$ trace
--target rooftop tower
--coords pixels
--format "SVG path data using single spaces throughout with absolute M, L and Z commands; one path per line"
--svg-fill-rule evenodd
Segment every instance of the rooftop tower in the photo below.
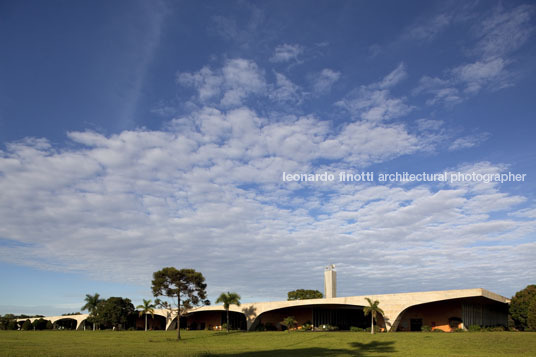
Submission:
M 331 264 L 325 268 L 324 277 L 324 298 L 332 298 L 336 297 L 336 276 L 335 265 Z

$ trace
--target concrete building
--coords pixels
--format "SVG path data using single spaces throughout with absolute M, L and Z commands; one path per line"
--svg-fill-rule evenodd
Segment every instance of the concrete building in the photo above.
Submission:
M 365 328 L 370 326 L 370 318 L 364 316 L 363 309 L 367 304 L 366 298 L 379 301 L 384 314 L 377 317 L 376 324 L 382 329 L 388 331 L 420 331 L 422 326 L 449 331 L 459 328 L 466 328 L 472 325 L 489 326 L 507 326 L 508 307 L 509 299 L 481 288 L 473 289 L 436 291 L 342 297 L 336 297 L 334 277 L 330 275 L 333 283 L 331 293 L 333 297 L 319 299 L 249 303 L 244 303 L 240 306 L 230 305 L 230 324 L 232 328 L 250 331 L 261 329 L 283 329 L 280 323 L 285 317 L 293 316 L 300 326 L 307 323 L 315 326 L 330 325 L 337 326 L 341 329 L 348 329 L 352 326 Z M 180 319 L 181 327 L 192 329 L 220 329 L 226 320 L 224 306 L 205 306 L 190 310 Z M 149 317 L 149 329 L 176 329 L 177 320 L 175 311 L 155 309 L 155 318 Z M 76 322 L 76 329 L 83 330 L 88 314 L 67 316 L 53 316 L 44 318 L 56 324 L 71 319 L 73 327 Z M 143 328 L 143 318 L 136 320 L 136 328 Z

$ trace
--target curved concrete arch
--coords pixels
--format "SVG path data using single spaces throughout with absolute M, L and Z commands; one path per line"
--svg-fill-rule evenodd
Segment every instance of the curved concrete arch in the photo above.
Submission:
M 324 299 L 309 299 L 307 300 L 301 300 L 300 303 L 292 306 L 273 307 L 265 310 L 261 313 L 256 316 L 249 327 L 248 331 L 254 330 L 264 316 L 272 312 L 276 312 L 279 310 L 291 309 L 296 308 L 296 309 L 303 308 L 310 308 L 312 309 L 316 307 L 341 307 L 339 308 L 348 307 L 361 309 L 364 307 L 363 305 L 349 304 L 339 302 L 315 303 L 310 302 L 316 300 L 326 300 Z M 312 315 L 310 321 L 314 320 Z
M 389 303 L 391 323 L 390 331 L 396 331 L 400 322 L 404 312 L 413 307 L 430 303 L 454 300 L 460 300 L 466 298 L 482 297 L 494 301 L 507 304 L 509 303 L 509 299 L 481 288 L 476 289 L 451 290 L 443 291 L 436 291 L 416 293 L 394 294 L 398 296 Z
M 40 317 L 28 318 L 32 324 L 35 320 L 42 319 L 47 320 L 54 324 L 55 323 L 60 320 L 64 319 L 68 319 L 75 320 L 77 324 L 76 325 L 76 330 L 78 330 L 82 329 L 83 324 L 81 323 L 84 322 L 89 316 L 89 314 L 80 314 L 78 315 L 72 315 L 54 316 Z M 17 321 L 25 321 L 28 319 L 17 319 Z

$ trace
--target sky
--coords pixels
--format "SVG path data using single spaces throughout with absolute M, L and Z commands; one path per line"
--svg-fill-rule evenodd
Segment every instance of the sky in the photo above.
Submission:
M 323 290 L 323 270 L 329 263 L 337 266 L 337 296 L 471 288 L 484 288 L 509 297 L 536 279 L 536 139 L 536 94 L 536 7 L 532 1 L 314 1 L 175 1 L 0 1 L 0 313 L 53 314 L 80 311 L 85 294 L 129 297 L 136 305 L 151 297 L 151 273 L 167 266 L 196 269 L 205 275 L 210 300 L 227 291 L 239 292 L 243 302 L 285 300 L 287 292 L 298 288 Z M 402 173 L 437 175 L 419 181 L 391 179 Z M 374 175 L 370 180 L 340 181 L 340 173 Z M 492 178 L 510 173 L 519 177 L 501 182 Z

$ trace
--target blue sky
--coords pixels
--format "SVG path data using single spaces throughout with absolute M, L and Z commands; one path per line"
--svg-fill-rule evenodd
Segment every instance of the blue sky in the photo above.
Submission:
M 78 311 L 86 294 L 98 292 L 103 296 L 127 296 L 137 303 L 150 296 L 151 273 L 165 266 L 191 267 L 204 273 L 211 298 L 226 290 L 239 292 L 245 301 L 285 299 L 287 291 L 299 288 L 322 289 L 323 267 L 329 263 L 338 266 L 338 296 L 481 287 L 508 296 L 534 282 L 536 249 L 535 159 L 536 7 L 529 1 L 492 2 L 442 1 L 339 1 L 311 2 L 152 1 L 76 2 L 0 1 L 0 272 L 1 279 L 0 312 L 51 314 Z M 340 172 L 431 173 L 527 174 L 524 182 L 283 182 L 282 173 L 336 173 Z

